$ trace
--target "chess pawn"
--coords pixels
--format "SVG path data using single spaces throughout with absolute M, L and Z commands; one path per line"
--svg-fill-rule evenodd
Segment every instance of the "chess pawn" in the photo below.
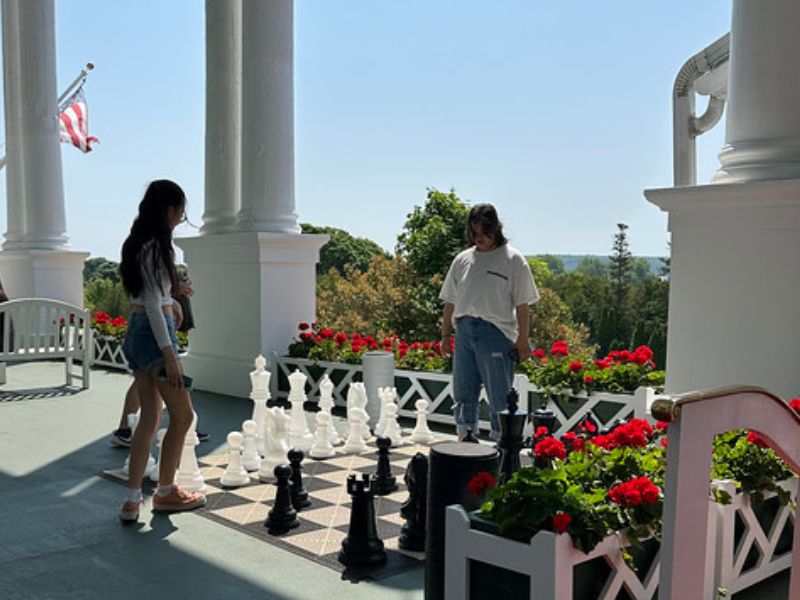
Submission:
M 331 418 L 330 414 L 320 411 L 315 415 L 316 425 L 314 441 L 309 452 L 309 456 L 316 459 L 320 459 L 333 457 L 336 453 L 334 448 L 330 441 L 330 431 L 329 427 Z
M 207 489 L 203 476 L 198 464 L 195 449 L 199 442 L 196 431 L 197 416 L 195 412 L 193 419 L 185 438 L 179 466 L 175 479 L 175 483 L 186 490 L 192 492 L 204 493 Z
M 304 403 L 306 400 L 306 395 L 304 389 L 307 377 L 297 370 L 289 376 L 290 390 L 288 399 L 291 404 L 291 420 L 289 430 L 289 446 L 308 452 L 313 442 L 313 436 L 309 430 L 304 409 Z
M 321 412 L 325 413 L 330 417 L 327 422 L 330 443 L 335 446 L 339 444 L 343 441 L 340 437 L 334 425 L 332 415 L 332 409 L 334 405 L 333 396 L 333 390 L 334 386 L 326 372 L 323 376 L 319 385 L 320 393 L 320 399 L 319 404 Z
M 402 432 L 397 419 L 397 413 L 398 409 L 397 405 L 392 402 L 386 406 L 386 426 L 384 432 L 384 436 L 390 438 L 392 443 L 392 446 L 397 447 L 404 443 Z
M 242 459 L 242 464 L 246 471 L 259 471 L 262 460 L 257 447 L 257 436 L 258 426 L 255 420 L 247 420 L 242 423 L 243 436 Z
M 291 467 L 287 464 L 280 464 L 274 468 L 273 477 L 276 481 L 277 490 L 273 507 L 269 512 L 264 525 L 268 530 L 271 535 L 278 535 L 283 534 L 300 525 L 300 521 L 297 517 L 297 511 L 293 508 L 291 500 L 290 483 L 289 481 L 292 473 Z
M 250 478 L 242 463 L 242 451 L 243 435 L 235 431 L 228 434 L 227 439 L 229 450 L 229 462 L 220 480 L 220 484 L 226 487 L 239 487 L 250 483 Z
M 302 462 L 304 458 L 304 454 L 301 450 L 295 449 L 289 449 L 288 456 L 292 471 L 290 482 L 290 493 L 292 505 L 297 512 L 312 505 L 309 499 L 309 495 L 303 484 L 302 473 Z
M 376 495 L 383 496 L 395 491 L 398 487 L 396 482 L 396 478 L 392 475 L 389 457 L 389 449 L 392 444 L 391 440 L 386 437 L 378 437 L 376 443 L 378 447 L 378 456 L 377 469 L 373 481 L 373 485 Z
M 158 459 L 156 464 L 149 474 L 148 477 L 152 482 L 157 483 L 159 482 L 160 467 L 161 461 L 161 456 L 163 445 L 163 440 L 166 433 L 166 428 L 160 428 L 156 433 L 156 437 L 158 452 Z
M 287 423 L 289 419 L 282 407 L 268 408 L 265 414 L 265 455 L 262 460 L 259 472 L 259 479 L 264 482 L 270 482 L 274 480 L 274 474 L 276 467 L 287 462 L 288 443 L 286 437 Z
M 365 452 L 368 449 L 361 433 L 362 429 L 362 424 L 368 418 L 366 412 L 359 408 L 353 408 L 348 412 L 349 434 L 343 449 L 345 453 L 354 454 Z
M 257 450 L 262 456 L 265 452 L 264 435 L 264 426 L 265 412 L 267 408 L 267 403 L 270 397 L 269 388 L 271 373 L 265 370 L 266 360 L 260 353 L 254 362 L 255 366 L 254 370 L 250 372 L 251 386 L 250 398 L 253 402 L 253 409 L 252 418 L 257 424 L 256 436 Z
M 428 426 L 427 420 L 428 408 L 429 404 L 427 400 L 423 399 L 418 399 L 415 403 L 417 414 L 416 424 L 411 436 L 411 441 L 417 444 L 430 444 L 434 442 L 435 438 Z

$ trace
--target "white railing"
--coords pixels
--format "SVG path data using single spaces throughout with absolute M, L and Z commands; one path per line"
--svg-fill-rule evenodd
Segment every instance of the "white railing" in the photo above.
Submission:
M 553 434 L 559 437 L 571 430 L 589 413 L 599 424 L 610 423 L 617 419 L 646 418 L 656 392 L 651 388 L 641 388 L 630 394 L 614 394 L 602 392 L 570 398 L 566 395 L 547 394 L 533 386 L 524 375 L 515 375 L 514 386 L 520 394 L 520 408 L 524 410 L 538 408 L 542 403 L 540 398 L 546 398 L 545 406 L 555 414 L 557 426 Z M 273 399 L 284 400 L 288 398 L 288 377 L 295 369 L 307 376 L 307 397 L 312 402 L 318 400 L 320 380 L 326 373 L 334 384 L 334 401 L 337 406 L 346 406 L 346 395 L 349 384 L 363 379 L 363 370 L 361 364 L 349 364 L 279 356 L 273 352 L 271 359 L 272 376 L 271 381 L 271 395 Z M 444 373 L 395 369 L 395 386 L 398 392 L 398 415 L 413 418 L 417 415 L 414 403 L 421 398 L 429 402 L 429 421 L 447 424 L 454 423 L 451 408 L 453 401 L 452 374 Z M 488 430 L 490 426 L 486 408 L 481 409 L 480 429 Z M 480 396 L 485 402 L 485 393 Z
M 127 362 L 122 351 L 122 344 L 113 337 L 104 337 L 96 334 L 93 339 L 94 347 L 94 356 L 92 366 L 100 366 L 108 368 L 129 371 Z

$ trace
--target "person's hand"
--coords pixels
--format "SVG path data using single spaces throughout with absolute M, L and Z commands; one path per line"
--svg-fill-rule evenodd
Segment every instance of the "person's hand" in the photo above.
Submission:
M 183 373 L 181 364 L 173 354 L 172 357 L 166 360 L 165 368 L 168 384 L 172 387 L 178 389 L 183 388 Z
M 190 283 L 184 281 L 180 281 L 178 285 L 178 289 L 179 295 L 182 295 L 191 297 L 194 293 L 193 288 Z
M 446 335 L 442 337 L 440 342 L 441 346 L 440 350 L 441 354 L 445 359 L 450 358 L 452 354 L 450 348 L 452 335 Z
M 526 338 L 518 338 L 515 344 L 515 348 L 518 354 L 518 360 L 520 363 L 524 361 L 529 358 L 531 354 L 531 350 L 529 340 Z
M 182 306 L 178 301 L 173 299 L 173 303 L 172 307 L 174 320 L 175 320 L 175 329 L 179 331 L 184 318 Z

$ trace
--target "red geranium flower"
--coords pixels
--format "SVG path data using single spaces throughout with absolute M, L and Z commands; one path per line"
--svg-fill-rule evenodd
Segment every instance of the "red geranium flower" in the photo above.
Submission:
M 611 488 L 608 494 L 609 498 L 615 503 L 625 507 L 633 507 L 641 504 L 652 505 L 658 501 L 661 491 L 648 477 L 644 476 L 631 479 L 630 481 L 621 483 Z
M 543 426 L 538 426 L 534 434 L 534 438 L 546 437 L 550 433 L 547 427 Z
M 298 325 L 299 330 L 304 331 L 306 330 L 310 327 L 308 323 L 303 322 Z
M 553 516 L 552 524 L 553 522 L 553 531 L 558 534 L 565 533 L 568 527 L 572 520 L 571 516 L 566 513 L 560 512 Z
M 557 340 L 552 344 L 551 349 L 551 354 L 554 356 L 567 356 L 569 353 L 568 346 L 566 342 L 562 340 Z
M 546 356 L 546 352 L 542 349 L 538 348 L 533 351 L 533 355 L 538 358 L 542 358 Z
M 566 448 L 562 442 L 552 437 L 546 437 L 535 444 L 534 449 L 534 453 L 537 457 L 544 458 L 556 458 L 562 460 L 566 458 L 567 454 Z
M 479 498 L 483 497 L 488 490 L 496 486 L 496 479 L 492 474 L 486 471 L 481 471 L 472 477 L 468 482 L 467 487 L 474 497 Z
M 569 363 L 568 370 L 571 372 L 575 372 L 583 370 L 584 364 L 580 361 L 575 360 Z
M 127 322 L 125 318 L 121 316 L 115 318 L 111 320 L 111 325 L 115 327 L 123 327 L 127 325 Z
M 756 445 L 767 449 L 768 445 L 756 432 L 750 431 L 747 436 L 747 441 Z
M 800 412 L 800 398 L 794 398 L 792 399 L 791 399 L 789 404 L 791 408 L 798 412 Z
M 584 378 L 584 383 L 588 385 L 590 385 L 594 383 L 594 378 L 590 375 L 585 375 Z

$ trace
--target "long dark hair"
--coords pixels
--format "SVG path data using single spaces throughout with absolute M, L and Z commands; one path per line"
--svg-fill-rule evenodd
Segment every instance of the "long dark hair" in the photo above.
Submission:
M 482 203 L 472 207 L 469 213 L 467 223 L 465 235 L 469 246 L 475 245 L 473 229 L 479 225 L 485 235 L 492 238 L 496 247 L 504 245 L 508 241 L 503 234 L 502 225 L 498 217 L 496 209 L 493 205 L 486 203 Z
M 186 199 L 184 192 L 178 184 L 169 180 L 155 180 L 149 184 L 143 198 L 138 207 L 138 215 L 133 222 L 130 232 L 122 247 L 122 257 L 120 267 L 122 282 L 127 293 L 134 297 L 139 296 L 144 287 L 141 261 L 151 257 L 152 263 L 144 267 L 151 271 L 163 294 L 159 275 L 163 268 L 169 275 L 173 288 L 177 286 L 177 279 L 172 242 L 172 230 L 168 224 L 168 208 L 185 208 Z M 141 256 L 141 247 L 153 240 L 153 252 L 147 257 Z

